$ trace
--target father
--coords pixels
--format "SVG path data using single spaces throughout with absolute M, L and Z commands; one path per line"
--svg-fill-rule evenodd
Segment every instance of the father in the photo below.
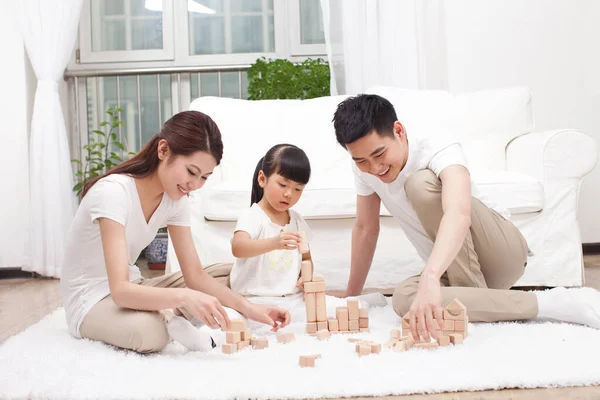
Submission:
M 381 96 L 362 94 L 339 103 L 333 119 L 337 140 L 349 153 L 354 161 L 353 168 L 357 193 L 356 219 L 352 235 L 351 270 L 346 296 L 355 296 L 361 293 L 371 265 L 379 232 L 380 205 L 382 201 L 397 221 L 425 263 L 423 272 L 400 283 L 393 294 L 393 308 L 399 316 L 409 313 L 411 330 L 414 336 L 421 335 L 426 341 L 435 336 L 434 319 L 442 326 L 442 307 L 456 297 L 467 307 L 470 321 L 497 321 L 545 318 L 588 325 L 600 329 L 600 317 L 595 304 L 589 304 L 562 287 L 538 293 L 509 290 L 522 275 L 526 267 L 529 248 L 520 231 L 507 219 L 508 213 L 480 196 L 471 180 L 466 158 L 459 143 L 451 137 L 422 138 L 415 132 L 407 132 L 397 117 L 393 105 Z

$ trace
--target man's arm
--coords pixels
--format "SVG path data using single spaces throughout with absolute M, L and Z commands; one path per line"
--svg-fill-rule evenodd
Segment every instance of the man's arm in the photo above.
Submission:
M 377 193 L 366 196 L 357 195 L 357 207 L 356 220 L 353 228 L 352 237 L 351 260 L 351 267 L 350 276 L 346 292 L 346 296 L 352 296 L 361 295 L 373 258 L 379 233 L 380 225 L 379 217 L 381 201 Z
M 445 272 L 456 256 L 463 245 L 466 235 L 471 225 L 471 184 L 469 172 L 464 166 L 454 165 L 443 169 L 439 175 L 442 185 L 442 205 L 443 213 L 435 243 L 422 275 L 423 278 L 434 279 L 438 281 Z

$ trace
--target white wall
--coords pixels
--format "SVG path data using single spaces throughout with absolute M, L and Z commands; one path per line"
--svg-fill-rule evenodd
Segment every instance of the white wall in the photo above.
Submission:
M 600 0 L 453 0 L 445 2 L 447 43 L 448 89 L 453 92 L 462 92 L 514 85 L 527 85 L 532 89 L 536 131 L 561 128 L 573 128 L 583 130 L 600 142 L 600 25 L 596 24 L 600 16 Z M 579 206 L 579 218 L 584 243 L 600 242 L 600 167 L 583 181 Z
M 0 200 L 0 268 L 19 267 L 26 263 L 26 243 L 28 231 L 29 213 L 28 133 L 36 82 L 26 57 L 22 40 L 15 21 L 15 2 L 0 2 L 0 52 L 2 59 L 0 66 L 0 87 L 2 91 L 0 98 L 0 139 L 3 150 L 0 160 L 0 185 L 2 192 Z

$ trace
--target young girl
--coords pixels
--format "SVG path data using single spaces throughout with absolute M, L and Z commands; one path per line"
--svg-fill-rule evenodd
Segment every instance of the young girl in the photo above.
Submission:
M 268 324 L 275 330 L 289 323 L 289 313 L 283 309 L 252 303 L 216 281 L 202 267 L 192 240 L 187 196 L 193 191 L 202 187 L 222 158 L 223 145 L 218 127 L 208 116 L 196 111 L 186 111 L 173 116 L 157 134 L 131 159 L 110 170 L 107 174 L 92 180 L 85 185 L 82 200 L 70 228 L 62 270 L 61 287 L 69 331 L 75 337 L 101 341 L 118 347 L 143 353 L 161 351 L 172 338 L 192 350 L 210 350 L 214 345 L 210 334 L 196 329 L 188 320 L 195 317 L 211 328 L 226 328 L 231 323 L 223 306 L 230 307 L 250 319 Z M 159 227 L 167 226 L 182 271 L 152 279 L 144 279 L 134 264 L 140 253 L 154 239 Z M 174 309 L 174 313 L 187 317 L 176 316 L 165 309 Z
M 294 145 L 280 144 L 271 148 L 257 164 L 253 178 L 251 200 L 251 207 L 242 214 L 237 223 L 232 242 L 232 251 L 236 259 L 230 275 L 231 288 L 238 293 L 247 296 L 251 296 L 256 303 L 277 303 L 289 309 L 295 322 L 305 320 L 305 308 L 303 304 L 301 289 L 303 284 L 300 278 L 301 261 L 311 259 L 310 251 L 303 254 L 298 251 L 300 240 L 300 232 L 305 232 L 307 242 L 311 237 L 310 230 L 304 218 L 292 208 L 299 200 L 311 174 L 310 162 L 304 151 Z M 327 309 L 330 316 L 335 316 L 335 307 L 345 305 L 345 300 L 327 295 Z

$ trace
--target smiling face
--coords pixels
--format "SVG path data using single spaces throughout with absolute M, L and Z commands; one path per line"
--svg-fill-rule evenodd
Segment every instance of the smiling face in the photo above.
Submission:
M 279 212 L 283 212 L 294 206 L 299 200 L 304 189 L 305 185 L 299 183 L 285 178 L 277 173 L 272 174 L 268 179 L 261 170 L 258 177 L 259 185 L 264 189 L 264 195 L 260 202 L 267 202 L 269 207 Z
M 360 171 L 371 174 L 375 176 L 385 183 L 393 182 L 398 176 L 406 164 L 408 156 L 408 143 L 405 130 L 401 123 L 396 121 L 393 127 L 394 133 L 393 137 L 387 136 L 381 136 L 375 130 L 351 143 L 346 144 L 347 149 Z
M 167 141 L 161 140 L 158 147 L 160 163 L 158 169 L 158 178 L 162 186 L 165 193 L 173 200 L 178 200 L 195 190 L 200 189 L 205 183 L 208 178 L 213 172 L 217 164 L 215 158 L 210 154 L 202 151 L 198 151 L 187 156 L 179 155 L 173 156 L 168 148 Z

